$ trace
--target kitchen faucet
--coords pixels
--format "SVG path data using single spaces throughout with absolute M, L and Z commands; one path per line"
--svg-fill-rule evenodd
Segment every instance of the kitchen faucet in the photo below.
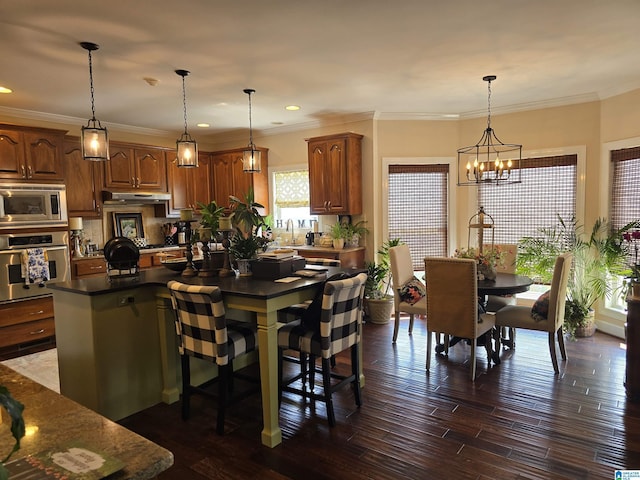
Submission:
M 289 225 L 291 228 L 291 245 L 295 245 L 295 244 L 294 223 L 292 219 L 288 219 L 286 222 L 286 232 L 290 231 L 289 230 Z

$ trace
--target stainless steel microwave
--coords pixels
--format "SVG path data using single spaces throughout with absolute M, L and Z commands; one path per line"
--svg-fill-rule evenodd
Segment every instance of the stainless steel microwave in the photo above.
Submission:
M 66 194 L 65 186 L 60 184 L 38 184 L 0 183 L 0 229 L 15 228 L 30 228 L 64 226 L 68 225 Z

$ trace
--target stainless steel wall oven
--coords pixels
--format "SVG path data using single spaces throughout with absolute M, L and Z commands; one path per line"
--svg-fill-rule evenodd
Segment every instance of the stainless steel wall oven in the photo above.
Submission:
M 68 233 L 64 231 L 39 231 L 35 233 L 0 233 L 0 302 L 22 299 L 51 294 L 50 290 L 46 288 L 47 284 L 70 280 L 70 266 Z M 33 248 L 43 248 L 48 258 L 49 280 L 44 282 L 30 283 L 24 279 L 23 264 L 23 252 Z

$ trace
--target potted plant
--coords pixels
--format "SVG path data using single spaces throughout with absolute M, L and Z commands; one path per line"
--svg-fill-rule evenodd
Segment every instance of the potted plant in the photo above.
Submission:
M 333 247 L 336 249 L 342 249 L 349 235 L 349 228 L 346 223 L 338 222 L 330 226 L 330 234 L 333 240 Z
M 377 252 L 378 262 L 367 262 L 365 265 L 367 272 L 367 279 L 365 283 L 365 299 L 364 308 L 365 314 L 372 323 L 381 324 L 389 323 L 393 309 L 393 295 L 388 294 L 391 287 L 390 274 L 391 269 L 389 249 L 400 244 L 401 240 L 397 238 L 388 241 L 383 244 Z
M 200 221 L 201 229 L 200 238 L 216 239 L 220 225 L 220 220 L 224 215 L 224 207 L 218 206 L 214 199 L 209 204 L 197 203 L 200 208 L 201 217 Z
M 628 270 L 625 265 L 628 249 L 623 240 L 623 234 L 639 223 L 634 221 L 619 229 L 612 229 L 608 222 L 600 218 L 595 221 L 589 236 L 585 235 L 583 226 L 578 224 L 574 218 L 566 222 L 558 216 L 558 225 L 539 229 L 539 235 L 521 239 L 518 245 L 517 272 L 530 276 L 537 282 L 549 284 L 552 278 L 554 262 L 557 256 L 566 251 L 573 252 L 573 260 L 571 276 L 568 283 L 565 313 L 564 330 L 573 337 L 578 336 L 591 336 L 595 331 L 593 307 L 598 300 L 610 297 L 613 292 L 610 279 L 610 275 L 624 275 Z
M 232 195 L 229 195 L 231 212 L 230 217 L 232 226 L 245 238 L 254 235 L 258 228 L 264 224 L 264 219 L 258 209 L 265 209 L 262 204 L 255 202 L 254 195 L 254 189 L 250 187 L 244 199 L 244 201 Z
M 362 220 L 355 223 L 351 223 L 347 224 L 346 241 L 346 246 L 352 246 L 357 247 L 359 244 L 360 238 L 369 233 L 369 232 L 365 225 L 366 221 Z
M 16 451 L 20 450 L 20 440 L 25 434 L 25 426 L 22 414 L 25 406 L 13 398 L 8 389 L 4 386 L 0 385 L 0 404 L 8 413 L 11 419 L 11 433 L 15 440 L 13 447 L 9 453 L 3 458 L 0 457 L 0 480 L 5 480 L 9 478 L 8 473 L 4 466 L 4 465 Z

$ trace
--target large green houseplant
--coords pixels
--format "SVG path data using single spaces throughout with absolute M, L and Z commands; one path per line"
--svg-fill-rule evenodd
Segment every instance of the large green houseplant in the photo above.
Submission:
M 537 235 L 522 238 L 519 243 L 516 264 L 518 273 L 530 276 L 537 282 L 547 284 L 551 282 L 555 260 L 557 256 L 567 251 L 573 254 L 572 270 L 568 285 L 564 328 L 566 332 L 573 336 L 578 332 L 585 336 L 594 332 L 593 309 L 598 300 L 610 297 L 613 292 L 611 275 L 625 275 L 628 271 L 626 264 L 628 250 L 623 240 L 623 234 L 639 222 L 632 222 L 619 229 L 613 229 L 607 221 L 601 218 L 596 219 L 588 236 L 583 228 L 575 219 L 565 220 L 559 217 L 557 225 L 539 229 Z
M 390 273 L 391 270 L 389 249 L 402 243 L 398 237 L 384 242 L 377 252 L 377 258 L 378 262 L 367 262 L 365 265 L 367 272 L 367 279 L 365 283 L 365 298 L 364 309 L 366 315 L 372 323 L 384 324 L 389 322 L 393 308 L 393 295 L 388 294 L 391 288 Z
M 261 235 L 259 237 L 258 232 L 261 227 L 267 227 L 265 220 L 259 209 L 264 209 L 264 206 L 255 201 L 253 188 L 250 187 L 243 200 L 232 195 L 229 197 L 231 211 L 230 220 L 235 232 L 231 238 L 229 251 L 234 258 L 242 275 L 250 275 L 250 265 L 249 260 L 256 258 L 256 254 L 258 250 L 265 247 L 269 240 Z
M 15 440 L 15 442 L 12 448 L 4 458 L 0 457 L 0 480 L 8 480 L 8 473 L 4 465 L 9 460 L 13 453 L 19 450 L 20 446 L 20 441 L 25 434 L 25 426 L 22 414 L 24 407 L 20 402 L 13 398 L 6 386 L 0 385 L 0 406 L 4 408 L 8 413 L 11 419 L 11 433 Z

